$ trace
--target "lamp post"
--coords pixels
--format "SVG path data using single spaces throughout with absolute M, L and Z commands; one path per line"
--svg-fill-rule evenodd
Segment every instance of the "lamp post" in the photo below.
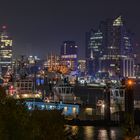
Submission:
M 130 79 L 128 79 L 127 81 L 126 79 L 125 86 L 125 112 L 132 114 L 134 113 L 134 81 Z
M 126 130 L 126 135 L 129 136 L 134 135 L 135 126 L 134 115 L 134 81 L 130 79 L 129 79 L 125 81 L 125 116 L 124 120 L 125 118 L 124 122 Z

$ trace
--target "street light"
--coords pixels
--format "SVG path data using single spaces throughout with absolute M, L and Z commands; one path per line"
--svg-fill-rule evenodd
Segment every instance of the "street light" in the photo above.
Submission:
M 122 79 L 121 81 L 121 85 L 124 87 L 132 87 L 134 85 L 134 81 L 131 79 Z
M 128 79 L 127 81 L 126 79 L 125 88 L 125 111 L 133 114 L 134 108 L 134 81 L 132 79 Z
M 126 85 L 129 86 L 129 87 L 134 85 L 134 84 L 133 80 L 129 79 L 129 81 L 128 79 Z

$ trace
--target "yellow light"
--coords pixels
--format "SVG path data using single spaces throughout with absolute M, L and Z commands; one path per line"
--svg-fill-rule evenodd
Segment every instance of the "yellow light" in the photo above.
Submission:
M 64 112 L 67 112 L 67 109 L 69 108 L 65 107 L 64 108 Z
M 102 104 L 102 108 L 105 108 L 105 104 Z
M 5 43 L 5 46 L 12 46 L 12 40 L 2 40 L 0 41 Z
M 73 114 L 74 113 L 76 113 L 76 108 L 74 106 L 72 109 Z
M 26 94 L 24 94 L 23 97 L 25 97 L 25 98 L 29 96 Z

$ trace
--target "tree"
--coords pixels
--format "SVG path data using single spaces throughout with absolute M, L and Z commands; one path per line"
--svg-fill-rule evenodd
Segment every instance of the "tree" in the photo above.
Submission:
M 6 95 L 5 90 L 1 85 L 0 87 L 0 102 L 6 98 Z
M 64 121 L 63 117 L 59 111 L 57 110 L 49 111 L 43 110 L 45 111 L 38 110 L 36 110 L 32 112 L 30 119 L 31 126 L 32 130 L 31 135 L 31 139 L 38 140 L 63 140 L 65 139 L 64 132 Z
M 25 107 L 24 102 L 18 101 L 11 98 L 7 97 L 4 95 L 5 93 L 3 88 L 0 88 L 1 97 L 0 100 L 0 140 L 65 140 L 64 125 L 64 119 L 60 111 L 56 110 L 50 111 L 46 110 L 42 111 L 43 110 L 28 111 L 26 105 Z
M 5 98 L 5 100 L 2 100 L 4 101 L 0 103 L 0 135 L 0 139 L 5 140 L 14 140 L 18 139 L 23 140 L 27 139 L 28 128 L 29 120 L 29 113 L 28 113 L 26 108 L 23 104 L 19 103 L 17 105 L 17 102 L 13 99 L 9 98 Z

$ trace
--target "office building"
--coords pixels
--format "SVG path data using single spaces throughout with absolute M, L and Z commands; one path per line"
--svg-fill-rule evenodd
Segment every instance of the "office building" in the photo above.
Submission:
M 90 41 L 88 42 L 93 42 L 91 38 L 92 38 L 94 38 L 94 42 L 97 42 L 93 44 L 89 43 L 90 44 L 86 45 L 86 49 L 89 50 L 91 49 L 89 48 L 95 48 L 91 50 L 93 51 L 87 52 L 86 52 L 88 55 L 86 55 L 87 63 L 91 63 L 91 59 L 94 60 L 93 62 L 92 60 L 92 65 L 89 64 L 90 68 L 88 67 L 87 66 L 88 71 L 91 71 L 91 68 L 93 73 L 97 73 L 98 71 L 108 73 L 110 77 L 133 77 L 134 75 L 134 60 L 132 34 L 126 27 L 125 23 L 121 15 L 114 20 L 108 19 L 106 21 L 102 21 L 100 24 L 99 28 L 100 32 L 94 32 L 92 36 L 92 37 L 90 35 Z M 95 52 L 96 48 L 99 51 Z M 98 44 L 98 47 L 96 47 L 97 45 L 95 44 L 99 43 Z M 91 56 L 89 58 L 88 54 L 89 55 Z M 98 34 L 98 39 L 97 37 Z
M 64 41 L 61 47 L 60 58 L 61 56 L 61 64 L 67 66 L 70 71 L 76 71 L 78 67 L 78 47 L 75 42 L 76 41 Z
M 95 75 L 99 70 L 99 59 L 101 55 L 102 57 L 103 50 L 102 46 L 104 45 L 102 45 L 103 37 L 102 32 L 100 30 L 96 31 L 95 32 L 92 28 L 90 31 L 86 33 L 86 61 L 87 73 L 91 75 Z
M 12 67 L 12 57 L 13 53 L 12 50 L 13 46 L 12 45 L 12 40 L 10 36 L 9 35 L 6 30 L 6 26 L 4 26 L 3 25 L 2 30 L 0 34 L 0 75 L 4 76 L 4 74 L 9 70 L 7 69 L 11 69 Z

